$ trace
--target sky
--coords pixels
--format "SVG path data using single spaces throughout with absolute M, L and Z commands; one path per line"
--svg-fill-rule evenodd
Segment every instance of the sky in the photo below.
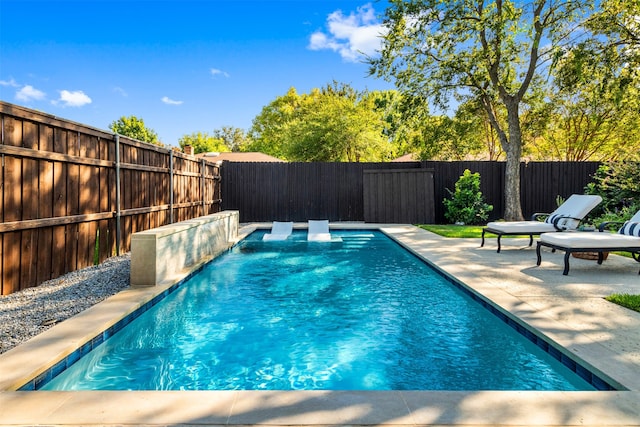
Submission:
M 248 130 L 261 109 L 293 87 L 301 94 L 337 81 L 359 90 L 393 89 L 392 83 L 369 76 L 362 52 L 373 56 L 380 46 L 381 17 L 386 6 L 385 1 L 317 0 L 199 0 L 193 1 L 109 0 L 58 1 L 0 0 L 0 100 L 105 130 L 122 116 L 136 116 L 157 133 L 161 142 L 176 147 L 181 136 L 197 132 L 211 132 L 226 125 Z

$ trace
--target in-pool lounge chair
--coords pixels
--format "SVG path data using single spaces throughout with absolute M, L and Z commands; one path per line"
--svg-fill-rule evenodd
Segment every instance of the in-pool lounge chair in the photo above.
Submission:
M 485 244 L 485 233 L 497 234 L 498 254 L 501 250 L 501 237 L 504 235 L 530 235 L 529 247 L 533 244 L 533 235 L 538 235 L 547 232 L 553 232 L 571 230 L 575 230 L 583 218 L 602 201 L 602 197 L 595 195 L 583 195 L 573 194 L 553 212 L 549 214 L 543 213 L 534 213 L 530 221 L 489 222 L 486 227 L 482 229 L 482 237 L 481 248 Z M 546 216 L 544 222 L 538 219 Z
M 598 252 L 598 264 L 602 264 L 603 260 L 603 252 L 616 251 L 630 252 L 635 260 L 640 262 L 640 211 L 638 211 L 630 220 L 624 223 L 617 233 L 612 233 L 604 231 L 605 227 L 612 223 L 605 223 L 599 226 L 599 232 L 579 232 L 557 233 L 542 233 L 536 247 L 537 261 L 537 265 L 541 265 L 541 247 L 543 246 L 558 250 L 564 251 L 564 268 L 563 275 L 567 275 L 569 271 L 569 258 L 571 253 L 580 252 Z
M 307 241 L 331 241 L 332 239 L 331 235 L 329 231 L 329 220 L 308 220 L 308 234 Z
M 263 236 L 263 240 L 285 240 L 291 235 L 293 227 L 293 222 L 282 222 L 274 221 L 272 225 L 271 234 L 268 233 Z

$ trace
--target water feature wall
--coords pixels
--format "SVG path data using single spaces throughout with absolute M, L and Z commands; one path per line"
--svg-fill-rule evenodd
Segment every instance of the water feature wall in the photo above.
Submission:
M 221 212 L 136 233 L 132 235 L 131 244 L 131 286 L 153 286 L 179 280 L 194 269 L 218 255 L 230 247 L 237 241 L 238 233 L 239 211 L 223 211 Z

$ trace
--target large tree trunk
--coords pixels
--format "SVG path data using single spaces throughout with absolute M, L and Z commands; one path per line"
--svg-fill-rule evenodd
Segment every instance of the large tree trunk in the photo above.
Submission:
M 508 143 L 504 147 L 506 154 L 505 183 L 504 189 L 505 203 L 504 219 L 508 221 L 514 221 L 523 219 L 520 196 L 520 165 L 522 149 L 522 138 L 519 117 L 518 102 L 510 98 L 505 104 L 507 112 L 509 139 Z

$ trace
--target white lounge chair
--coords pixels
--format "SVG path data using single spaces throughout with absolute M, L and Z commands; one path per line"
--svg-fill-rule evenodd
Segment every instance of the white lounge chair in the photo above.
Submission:
M 331 241 L 332 239 L 331 235 L 329 231 L 329 220 L 308 220 L 308 232 L 307 241 Z
M 272 225 L 271 233 L 268 233 L 263 236 L 263 240 L 285 240 L 291 235 L 293 228 L 293 222 L 282 222 L 274 221 Z
M 617 233 L 604 232 L 605 227 L 612 223 L 605 223 L 599 226 L 600 232 L 542 233 L 536 247 L 537 261 L 537 265 L 541 265 L 541 246 L 549 247 L 554 250 L 561 250 L 565 252 L 564 259 L 564 268 L 563 275 L 567 275 L 569 271 L 569 256 L 575 252 L 598 252 L 598 264 L 602 264 L 603 260 L 603 252 L 616 251 L 630 252 L 635 260 L 640 262 L 640 211 L 638 211 L 630 220 L 624 223 Z
M 602 201 L 602 197 L 595 195 L 583 195 L 573 194 L 554 211 L 550 214 L 542 213 L 534 213 L 530 221 L 490 222 L 486 226 L 482 231 L 482 237 L 481 248 L 485 244 L 485 233 L 489 233 L 496 234 L 498 246 L 497 253 L 501 252 L 501 237 L 504 235 L 530 235 L 529 247 L 533 244 L 533 235 L 538 235 L 542 233 L 572 230 L 576 229 L 583 218 Z M 539 220 L 539 218 L 546 216 L 544 221 Z

